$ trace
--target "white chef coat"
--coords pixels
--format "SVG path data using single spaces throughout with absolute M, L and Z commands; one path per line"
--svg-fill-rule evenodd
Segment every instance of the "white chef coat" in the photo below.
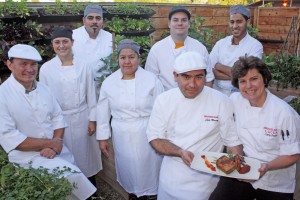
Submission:
M 57 99 L 63 111 L 64 116 L 69 126 L 65 129 L 64 138 L 64 143 L 72 153 L 74 156 L 76 163 L 83 173 L 88 177 L 95 175 L 102 169 L 101 154 L 98 144 L 95 137 L 95 134 L 91 136 L 88 135 L 88 125 L 89 121 L 96 121 L 96 107 L 97 103 L 93 78 L 92 71 L 84 62 L 75 58 L 73 66 L 62 66 L 61 60 L 57 56 L 42 65 L 39 76 L 41 82 L 49 86 L 54 95 Z
M 149 142 L 157 138 L 166 139 L 183 149 L 193 152 L 205 151 L 218 152 L 222 152 L 223 145 L 230 146 L 235 146 L 240 144 L 235 128 L 233 117 L 233 109 L 230 100 L 223 94 L 215 90 L 205 86 L 200 94 L 192 100 L 184 97 L 179 88 L 175 88 L 163 93 L 157 97 L 153 107 L 147 130 L 147 134 Z M 164 156 L 161 168 L 159 180 L 159 186 L 158 199 L 161 200 L 207 200 L 209 196 L 218 183 L 219 178 L 210 174 L 199 172 L 192 169 L 184 163 L 180 157 Z M 196 157 L 193 159 L 202 159 Z
M 135 74 L 135 79 L 129 80 L 122 80 L 122 73 L 120 69 L 115 72 L 107 78 L 103 83 L 100 91 L 100 95 L 97 108 L 97 140 L 105 140 L 109 138 L 111 134 L 110 125 L 110 118 L 112 115 L 112 123 L 111 121 L 113 144 L 114 148 L 117 179 L 121 186 L 129 193 L 133 193 L 138 196 L 149 195 L 153 195 L 157 194 L 158 180 L 159 171 L 162 159 L 161 155 L 157 154 L 148 142 L 146 135 L 146 129 L 154 101 L 157 95 L 163 92 L 163 86 L 155 75 L 139 67 Z
M 197 52 L 201 54 L 206 58 L 207 66 L 208 67 L 207 72 L 206 81 L 209 82 L 213 80 L 214 76 L 210 67 L 209 59 L 209 55 L 205 46 L 198 41 L 188 36 L 184 42 L 184 46 L 175 50 L 175 44 L 171 36 L 169 36 L 154 44 L 150 50 L 145 65 L 145 69 L 152 72 L 157 75 L 159 79 L 162 83 L 164 87 L 165 91 L 178 86 L 177 81 L 176 83 L 173 75 L 175 58 L 185 52 L 192 51 Z
M 260 108 L 251 106 L 248 100 L 242 97 L 241 93 L 235 93 L 230 96 L 233 102 L 238 135 L 243 144 L 245 155 L 257 159 L 264 163 L 273 160 L 281 155 L 291 155 L 300 153 L 300 116 L 288 104 L 271 93 L 267 89 L 267 97 L 263 107 Z M 269 171 L 260 179 L 252 183 L 253 187 L 275 192 L 290 193 L 294 193 L 295 183 L 296 164 L 283 169 Z M 284 137 L 284 141 L 281 131 L 283 129 Z M 287 129 L 289 132 L 289 136 L 287 136 Z
M 51 93 L 48 87 L 40 83 L 37 83 L 37 88 L 29 93 L 25 95 L 25 88 L 11 75 L 0 87 L 0 121 L 0 143 L 4 150 L 8 153 L 9 161 L 15 163 L 17 163 L 24 167 L 28 167 L 30 162 L 32 162 L 32 167 L 37 168 L 41 166 L 51 170 L 57 167 L 61 167 L 65 166 L 79 172 L 81 171 L 74 165 L 70 163 L 74 162 L 73 157 L 66 147 L 64 146 L 60 155 L 56 155 L 54 159 L 50 159 L 40 156 L 40 152 L 30 151 L 20 151 L 15 149 L 28 137 L 37 138 L 53 138 L 53 132 L 55 129 L 64 128 L 66 124 L 63 117 L 61 109 L 55 98 Z M 86 199 L 96 191 L 96 189 L 82 173 L 76 173 L 74 174 L 68 173 L 63 174 L 70 182 L 74 182 L 77 184 L 77 188 L 72 191 L 74 196 L 79 199 Z
M 99 59 L 109 56 L 113 51 L 113 45 L 112 34 L 102 29 L 100 31 L 96 39 L 91 39 L 86 31 L 84 26 L 81 27 L 74 30 L 73 29 L 73 34 L 72 36 L 74 40 L 73 48 L 72 49 L 74 56 L 79 59 L 85 61 L 90 62 L 93 67 L 93 70 L 94 78 L 99 77 L 101 74 L 97 71 L 104 66 L 104 63 Z
M 262 59 L 263 50 L 263 46 L 259 41 L 252 37 L 248 33 L 239 43 L 239 45 L 232 45 L 233 36 L 228 36 L 218 41 L 213 48 L 209 56 L 210 58 L 211 68 L 214 68 L 217 63 L 219 63 L 231 67 L 233 66 L 240 56 L 254 56 Z M 215 79 L 214 82 L 215 89 L 216 89 L 229 96 L 232 93 L 238 91 L 238 89 L 231 85 L 231 80 L 221 80 Z

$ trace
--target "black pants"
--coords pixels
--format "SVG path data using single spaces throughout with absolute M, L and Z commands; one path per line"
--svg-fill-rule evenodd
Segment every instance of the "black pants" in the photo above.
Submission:
M 129 200 L 157 200 L 157 195 L 147 195 L 139 197 L 138 197 L 134 194 L 130 193 L 129 196 Z
M 281 193 L 268 191 L 260 189 L 254 189 L 250 183 L 248 183 L 231 178 L 221 177 L 219 182 L 217 186 L 211 195 L 209 199 L 210 200 L 254 200 L 252 199 L 261 200 L 293 200 L 293 193 Z
M 96 181 L 96 175 L 90 177 L 88 177 L 89 181 L 97 188 Z M 94 194 L 93 193 L 89 199 L 88 197 L 88 200 L 93 198 L 94 197 L 98 197 L 97 192 L 97 190 Z

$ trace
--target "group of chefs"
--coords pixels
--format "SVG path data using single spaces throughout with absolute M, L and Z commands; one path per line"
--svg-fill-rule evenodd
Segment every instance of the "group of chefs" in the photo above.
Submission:
M 247 33 L 247 27 L 250 23 L 250 10 L 243 5 L 230 6 L 230 17 L 229 26 L 232 34 L 218 41 L 209 54 L 205 46 L 187 35 L 190 27 L 191 13 L 184 6 L 173 6 L 168 15 L 168 24 L 170 35 L 153 45 L 148 55 L 144 69 L 140 65 L 140 47 L 135 41 L 128 39 L 121 40 L 117 46 L 117 59 L 120 68 L 99 84 L 96 80 L 101 74 L 97 71 L 105 65 L 100 59 L 109 56 L 113 51 L 112 34 L 102 29 L 103 25 L 103 11 L 101 6 L 93 4 L 84 9 L 83 26 L 74 30 L 62 26 L 56 27 L 51 35 L 51 44 L 56 56 L 43 64 L 39 70 L 38 64 L 42 59 L 39 53 L 34 47 L 23 44 L 14 45 L 8 52 L 7 66 L 12 74 L 0 87 L 0 144 L 8 154 L 10 162 L 17 163 L 24 167 L 45 167 L 51 171 L 57 167 L 67 166 L 79 173 L 66 172 L 63 176 L 76 185 L 68 199 L 86 199 L 96 197 L 96 175 L 102 168 L 101 154 L 108 158 L 112 153 L 108 140 L 112 138 L 117 180 L 127 192 L 130 200 L 253 200 L 293 200 L 296 183 L 296 163 L 300 157 L 300 115 L 285 102 L 272 94 L 267 88 L 272 77 L 267 67 L 262 61 L 263 47 L 261 43 Z M 228 152 L 257 159 L 261 163 L 258 180 L 247 180 L 224 177 L 195 170 L 191 166 L 197 152 L 222 152 L 225 148 Z M 39 71 L 39 81 L 35 80 Z

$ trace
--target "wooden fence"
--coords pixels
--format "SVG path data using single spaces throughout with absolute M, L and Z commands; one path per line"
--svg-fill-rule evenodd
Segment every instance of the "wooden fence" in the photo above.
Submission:
M 292 17 L 299 17 L 300 11 L 299 7 L 284 8 L 280 7 L 273 8 L 255 7 L 250 7 L 251 15 L 251 24 L 259 30 L 258 38 L 262 43 L 264 47 L 264 51 L 267 55 L 272 52 L 279 53 L 282 45 L 286 39 L 291 26 L 292 21 Z M 229 24 L 229 6 L 196 5 L 186 5 L 192 14 L 192 16 L 196 15 L 200 16 L 205 19 L 204 26 L 214 30 L 218 33 L 222 33 L 226 35 L 230 35 Z M 161 35 L 164 31 L 168 29 L 168 13 L 172 6 L 170 5 L 151 5 L 149 6 L 157 12 L 151 19 L 154 26 L 156 30 L 152 35 L 155 41 L 159 40 Z M 290 38 L 290 43 L 294 43 L 294 39 Z

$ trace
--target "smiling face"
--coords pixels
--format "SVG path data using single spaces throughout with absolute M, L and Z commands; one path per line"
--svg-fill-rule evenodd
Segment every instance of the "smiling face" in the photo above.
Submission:
M 263 76 L 260 74 L 258 70 L 254 68 L 255 69 L 249 69 L 249 70 L 246 75 L 238 79 L 239 88 L 241 93 L 244 98 L 248 99 L 251 105 L 257 107 L 262 107 L 265 101 L 267 94 L 265 90 L 265 84 L 263 80 Z
M 243 15 L 239 14 L 234 14 L 230 16 L 230 22 L 229 24 L 231 32 L 232 32 L 233 38 L 238 40 L 239 41 L 245 37 L 247 32 L 247 26 L 249 22 L 249 18 L 248 20 L 245 19 Z
M 90 37 L 90 38 L 95 39 L 99 33 L 103 25 L 103 17 L 99 14 L 95 13 L 91 13 L 84 17 L 83 18 L 83 23 L 85 27 L 85 28 L 88 33 Z
M 135 77 L 135 72 L 137 71 L 139 63 L 139 56 L 136 52 L 131 49 L 122 49 L 119 54 L 118 59 L 120 68 L 123 75 L 123 79 L 127 80 L 132 79 Z
M 52 45 L 55 52 L 60 58 L 62 57 L 66 57 L 72 55 L 72 51 L 73 41 L 71 39 L 64 37 L 59 37 L 52 40 Z
M 15 58 L 11 60 L 9 60 L 7 61 L 7 65 L 10 70 L 12 73 L 15 79 L 27 89 L 31 89 L 34 81 L 36 77 L 38 70 L 38 62 L 36 61 L 25 59 Z
M 175 13 L 174 13 L 168 23 L 168 27 L 169 25 L 171 35 L 178 36 L 182 36 L 186 37 L 188 33 L 188 29 L 190 28 L 190 23 L 187 14 L 183 12 L 177 12 Z
M 184 96 L 187 98 L 192 99 L 196 97 L 197 95 L 201 93 L 205 84 L 205 71 L 204 69 L 202 70 L 196 70 L 178 74 L 175 72 L 174 71 L 174 76 L 175 80 L 178 84 L 179 88 Z

